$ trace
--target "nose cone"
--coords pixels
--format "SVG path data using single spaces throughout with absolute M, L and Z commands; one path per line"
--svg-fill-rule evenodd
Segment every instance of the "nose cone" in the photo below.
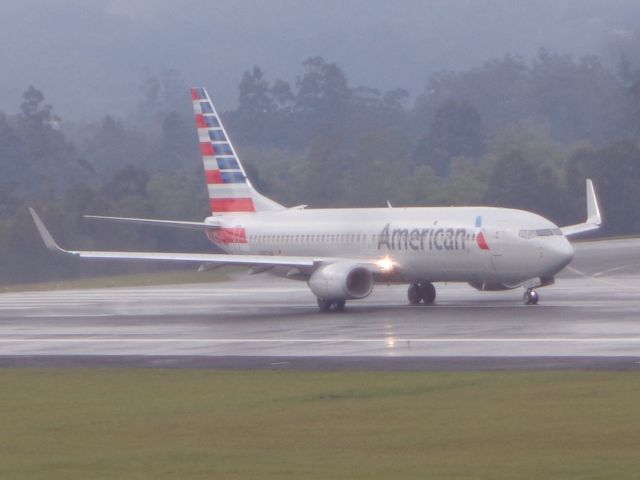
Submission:
M 572 260 L 574 256 L 574 249 L 570 242 L 564 237 L 558 237 L 548 244 L 545 249 L 545 256 L 549 263 L 551 268 L 558 272 L 568 265 Z

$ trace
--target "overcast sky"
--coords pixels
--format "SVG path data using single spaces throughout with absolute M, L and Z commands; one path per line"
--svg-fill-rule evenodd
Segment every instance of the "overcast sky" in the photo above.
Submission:
M 415 96 L 421 92 L 430 73 L 444 69 L 461 69 L 482 64 L 485 60 L 509 53 L 531 57 L 541 47 L 575 55 L 596 54 L 613 63 L 621 46 L 639 52 L 640 0 L 388 0 L 67 0 L 0 0 L 0 65 L 0 111 L 16 113 L 22 92 L 31 84 L 40 89 L 62 119 L 88 119 L 108 113 L 121 115 L 134 108 L 139 96 L 138 90 L 145 66 L 156 72 L 168 69 L 178 70 L 187 84 L 206 86 L 222 109 L 233 107 L 237 97 L 237 84 L 243 72 L 258 64 L 270 80 L 280 78 L 294 82 L 306 57 L 320 55 L 339 64 L 353 86 L 364 85 L 386 90 L 402 86 Z

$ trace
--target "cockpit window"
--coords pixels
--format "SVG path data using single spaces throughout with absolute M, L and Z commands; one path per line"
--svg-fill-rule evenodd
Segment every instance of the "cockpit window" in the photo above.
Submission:
M 554 228 L 552 229 L 538 229 L 534 230 L 524 229 L 519 231 L 519 235 L 521 238 L 528 239 L 534 238 L 540 236 L 562 236 L 562 231 L 558 228 Z

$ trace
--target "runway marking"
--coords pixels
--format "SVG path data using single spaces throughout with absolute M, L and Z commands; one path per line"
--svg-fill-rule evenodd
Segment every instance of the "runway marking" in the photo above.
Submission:
M 601 278 L 598 276 L 609 272 L 613 270 L 617 270 L 619 268 L 610 269 L 601 271 L 596 273 L 592 275 L 589 275 L 573 267 L 569 266 L 565 269 L 572 271 L 577 274 L 583 277 L 600 283 L 606 285 L 629 290 L 636 292 L 640 291 L 637 287 L 631 286 L 624 283 Z M 624 267 L 618 267 L 621 268 L 626 268 Z
M 113 313 L 107 313 L 85 314 L 76 314 L 70 313 L 68 314 L 28 314 L 20 316 L 23 318 L 73 318 L 77 317 L 81 318 L 100 317 L 113 317 L 117 315 Z
M 393 343 L 404 342 L 435 343 L 575 343 L 640 343 L 640 337 L 618 337 L 606 338 L 602 337 L 592 338 L 406 338 L 385 337 L 372 339 L 327 338 L 313 339 L 262 339 L 249 338 L 245 339 L 237 338 L 210 339 L 183 338 L 95 338 L 0 338 L 0 344 L 13 343 L 140 343 L 383 343 L 388 344 L 391 340 Z
M 624 265 L 610 268 L 597 272 L 592 275 L 593 277 L 597 277 L 618 271 L 626 269 L 633 267 L 637 267 L 640 263 L 639 262 L 635 262 L 633 263 Z

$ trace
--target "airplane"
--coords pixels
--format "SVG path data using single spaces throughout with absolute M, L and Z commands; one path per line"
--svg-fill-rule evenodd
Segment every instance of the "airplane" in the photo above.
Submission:
M 134 224 L 202 230 L 210 241 L 226 253 L 173 253 L 122 251 L 85 251 L 65 250 L 58 245 L 34 210 L 30 209 L 35 224 L 47 248 L 56 252 L 81 258 L 193 262 L 202 270 L 224 265 L 241 265 L 250 267 L 249 273 L 261 273 L 275 268 L 286 271 L 286 277 L 306 280 L 321 312 L 343 311 L 347 300 L 362 299 L 370 295 L 376 283 L 408 283 L 407 297 L 410 305 L 433 305 L 436 298 L 435 282 L 464 282 L 481 291 L 496 291 L 524 287 L 523 301 L 527 305 L 536 305 L 540 299 L 536 288 L 553 284 L 555 275 L 571 262 L 575 251 L 568 239 L 599 228 L 602 220 L 592 180 L 586 179 L 587 215 L 585 222 L 561 228 L 542 216 L 523 210 L 482 206 L 397 208 L 388 203 L 386 208 L 348 208 L 308 209 L 305 204 L 288 208 L 260 194 L 252 185 L 207 91 L 203 88 L 192 88 L 191 93 L 210 205 L 211 215 L 200 222 L 84 215 L 88 218 Z

